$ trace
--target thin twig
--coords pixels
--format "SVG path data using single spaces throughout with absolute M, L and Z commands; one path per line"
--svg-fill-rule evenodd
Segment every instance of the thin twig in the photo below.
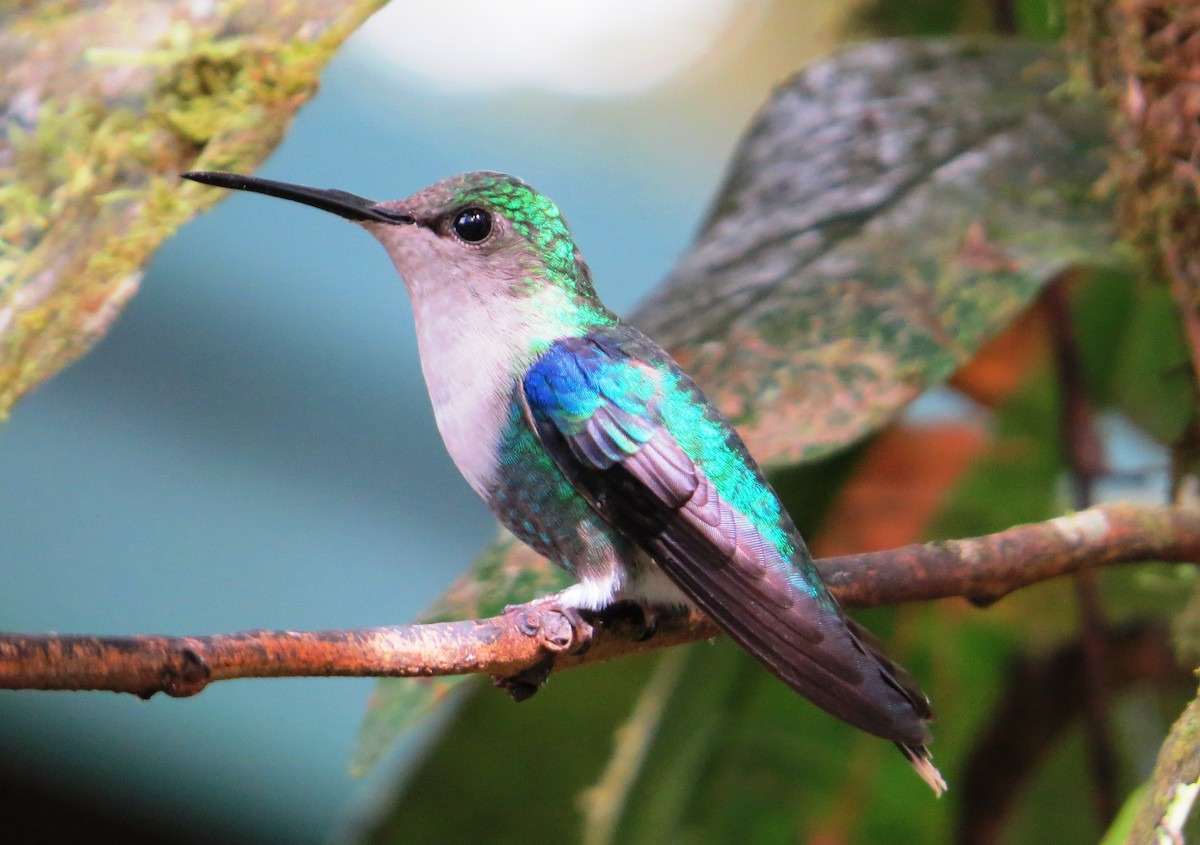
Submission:
M 553 603 L 533 602 L 492 618 L 472 621 L 319 632 L 259 631 L 203 637 L 38 635 L 0 634 L 0 689 L 107 690 L 148 697 L 160 691 L 173 696 L 195 695 L 212 681 L 253 677 L 316 676 L 422 676 L 482 673 L 505 677 L 540 664 L 553 655 L 555 671 L 719 635 L 718 629 L 699 612 L 663 616 L 648 640 L 626 613 L 602 614 L 593 621 L 595 631 L 582 654 L 578 631 Z M 1200 509 L 1180 506 L 1146 507 L 1113 504 L 977 538 L 907 546 L 890 551 L 825 559 L 817 564 L 833 591 L 846 605 L 869 606 L 960 596 L 985 604 L 1032 583 L 1097 566 L 1134 561 L 1200 562 Z
M 989 0 L 992 13 L 993 24 L 995 31 L 1003 35 L 1015 35 L 1019 33 L 1019 25 L 1014 0 Z
M 822 559 L 817 564 L 831 589 L 847 606 L 874 606 L 960 596 L 980 605 L 989 604 L 1022 587 L 1059 576 L 1106 565 L 1139 561 L 1200 562 L 1197 530 L 1200 526 L 1200 508 L 1181 506 L 1146 507 L 1129 504 L 1099 506 L 1044 522 L 1022 525 L 982 537 L 910 545 L 883 552 Z
M 1046 288 L 1042 300 L 1047 313 L 1060 391 L 1059 431 L 1063 451 L 1070 473 L 1074 508 L 1082 510 L 1092 506 L 1095 482 L 1105 471 L 1104 453 L 1085 379 L 1085 374 L 1072 323 L 1069 296 L 1073 273 L 1069 271 L 1058 277 Z M 1118 810 L 1116 753 L 1109 726 L 1109 664 L 1107 624 L 1098 571 L 1087 570 L 1075 573 L 1074 580 L 1082 633 L 1084 677 L 1084 727 L 1087 738 L 1087 755 L 1092 777 L 1095 805 L 1100 828 L 1107 830 Z

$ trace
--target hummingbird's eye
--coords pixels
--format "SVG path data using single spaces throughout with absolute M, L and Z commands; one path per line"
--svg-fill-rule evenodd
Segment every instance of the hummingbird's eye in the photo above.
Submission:
M 493 224 L 492 216 L 487 210 L 477 207 L 468 207 L 458 212 L 453 221 L 452 228 L 455 234 L 464 241 L 468 243 L 479 243 L 486 239 L 492 232 Z

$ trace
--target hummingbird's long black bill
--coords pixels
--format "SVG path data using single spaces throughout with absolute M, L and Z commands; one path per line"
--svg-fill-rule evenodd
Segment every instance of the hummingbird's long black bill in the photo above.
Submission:
M 246 175 L 222 172 L 195 171 L 183 173 L 183 178 L 209 185 L 228 189 L 255 192 L 304 204 L 333 213 L 350 220 L 410 224 L 416 222 L 411 215 L 380 207 L 376 202 L 351 193 L 335 189 L 321 189 L 260 178 Z

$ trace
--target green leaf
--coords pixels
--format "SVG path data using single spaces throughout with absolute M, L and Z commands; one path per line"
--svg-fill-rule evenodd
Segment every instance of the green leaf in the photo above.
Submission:
M 1068 0 L 1016 0 L 1014 9 L 1019 31 L 1024 36 L 1038 38 L 1062 38 L 1066 32 L 1068 15 L 1067 8 Z
M 961 32 L 960 23 L 972 6 L 969 0 L 914 0 L 901 4 L 888 0 L 865 0 L 857 4 L 851 20 L 851 30 L 857 34 L 860 29 L 874 36 L 941 36 Z
M 1180 438 L 1195 412 L 1196 387 L 1188 353 L 1181 334 L 1178 312 L 1166 286 L 1138 285 L 1119 348 L 1119 357 L 1112 375 L 1112 401 L 1140 427 L 1162 444 L 1172 444 Z
M 725 685 L 710 673 L 702 689 L 690 696 L 691 712 L 701 714 L 701 723 L 679 718 L 679 713 L 672 713 L 669 721 L 664 715 L 677 694 L 692 652 L 687 649 L 674 649 L 663 654 L 654 673 L 643 688 L 627 719 L 614 733 L 614 749 L 597 781 L 580 795 L 580 806 L 583 813 L 583 845 L 614 845 L 619 842 L 628 845 L 648 838 L 627 829 L 625 821 L 629 807 L 651 808 L 642 826 L 650 831 L 650 842 L 661 841 L 660 832 L 677 819 L 683 808 L 678 796 L 687 795 L 687 785 L 694 777 L 698 755 L 703 755 L 714 720 L 710 718 L 712 693 Z M 688 731 L 690 754 L 663 779 L 655 779 L 656 794 L 652 796 L 639 786 L 644 779 L 641 775 L 649 764 L 662 732 L 682 728 Z
M 222 193 L 179 182 L 179 172 L 199 168 L 253 170 L 277 146 L 297 109 L 315 93 L 321 68 L 339 44 L 382 3 L 378 0 L 306 0 L 249 4 L 178 4 L 168 15 L 156 4 L 127 0 L 97 4 L 65 4 L 50 0 L 8 5 L 0 17 L 0 101 L 11 106 L 0 112 L 0 422 L 19 398 L 87 350 L 104 333 L 139 286 L 143 265 L 160 243 L 193 214 L 214 204 Z
M 1129 273 L 1097 272 L 1074 291 L 1072 304 L 1077 340 L 1084 366 L 1089 391 L 1101 405 L 1118 409 L 1157 441 L 1167 446 L 1176 443 L 1196 411 L 1196 386 L 1176 306 L 1167 286 L 1137 282 Z
M 1147 787 L 1143 784 L 1131 793 L 1126 800 L 1101 840 L 1099 845 L 1123 845 L 1127 842 L 1134 822 L 1145 800 Z
M 1025 306 L 1049 279 L 1072 265 L 1114 261 L 1109 207 L 1092 197 L 1092 185 L 1102 172 L 1104 121 L 1095 104 L 1070 97 L 1063 62 L 1044 46 L 1015 42 L 992 43 L 887 41 L 854 47 L 783 84 L 744 136 L 716 202 L 694 245 L 634 320 L 669 349 L 738 426 L 757 459 L 771 470 L 792 513 L 812 516 L 792 500 L 813 499 L 815 513 L 832 498 L 833 481 L 814 485 L 800 466 L 842 450 L 892 420 L 919 392 L 947 377 Z M 439 604 L 434 616 L 473 617 L 531 597 L 531 584 L 550 592 L 565 583 L 563 574 L 510 539 L 490 548 Z M 360 769 L 378 754 L 388 731 L 412 723 L 399 712 L 427 713 L 436 688 L 421 694 L 402 681 L 379 687 L 368 716 L 369 746 L 361 742 L 354 758 Z
M 388 816 L 360 841 L 376 843 L 450 843 L 479 841 L 485 830 L 487 842 L 564 843 L 579 840 L 583 820 L 577 804 L 581 793 L 596 782 L 613 750 L 613 733 L 624 723 L 661 657 L 649 655 L 597 666 L 594 671 L 567 673 L 556 677 L 532 699 L 518 706 L 489 687 L 477 686 L 455 714 L 456 729 L 443 733 L 414 773 Z

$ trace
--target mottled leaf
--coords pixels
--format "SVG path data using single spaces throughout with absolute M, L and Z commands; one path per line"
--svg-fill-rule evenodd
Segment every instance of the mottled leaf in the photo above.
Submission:
M 315 93 L 321 68 L 334 50 L 382 1 L 316 0 L 227 4 L 132 0 L 103 3 L 48 2 L 13 4 L 0 14 L 0 172 L 0 422 L 20 397 L 88 349 L 106 330 L 139 286 L 143 265 L 160 242 L 194 213 L 213 204 L 222 195 L 190 183 L 181 187 L 177 174 L 191 168 L 254 170 L 281 139 L 297 109 Z
M 709 218 L 662 288 L 634 316 L 641 327 L 664 344 L 734 420 L 759 462 L 771 468 L 837 450 L 877 429 L 924 389 L 946 378 L 1020 311 L 1052 276 L 1073 265 L 1112 261 L 1111 210 L 1093 198 L 1093 185 L 1104 168 L 1104 122 L 1094 103 L 1071 98 L 1062 62 L 1041 46 L 1011 41 L 990 44 L 890 41 L 856 47 L 796 77 L 780 89 L 744 137 Z
M 1070 97 L 1064 63 L 1043 46 L 1016 42 L 991 43 L 884 41 L 850 49 L 783 84 L 744 136 L 716 202 L 691 249 L 633 319 L 669 349 L 734 420 L 759 461 L 771 469 L 791 512 L 799 517 L 786 470 L 841 450 L 884 425 L 925 388 L 946 378 L 1023 309 L 1049 279 L 1072 265 L 1113 260 L 1110 209 L 1094 197 L 1093 185 L 1103 170 L 1104 119 L 1095 104 Z M 531 567 L 524 581 L 556 588 L 565 576 L 510 539 L 490 549 L 438 605 L 437 615 L 468 619 L 530 595 L 513 591 L 521 566 Z M 428 706 L 406 681 L 389 681 L 377 691 L 367 722 L 370 745 L 359 744 L 355 765 L 366 766 L 380 752 L 387 725 L 397 729 Z

